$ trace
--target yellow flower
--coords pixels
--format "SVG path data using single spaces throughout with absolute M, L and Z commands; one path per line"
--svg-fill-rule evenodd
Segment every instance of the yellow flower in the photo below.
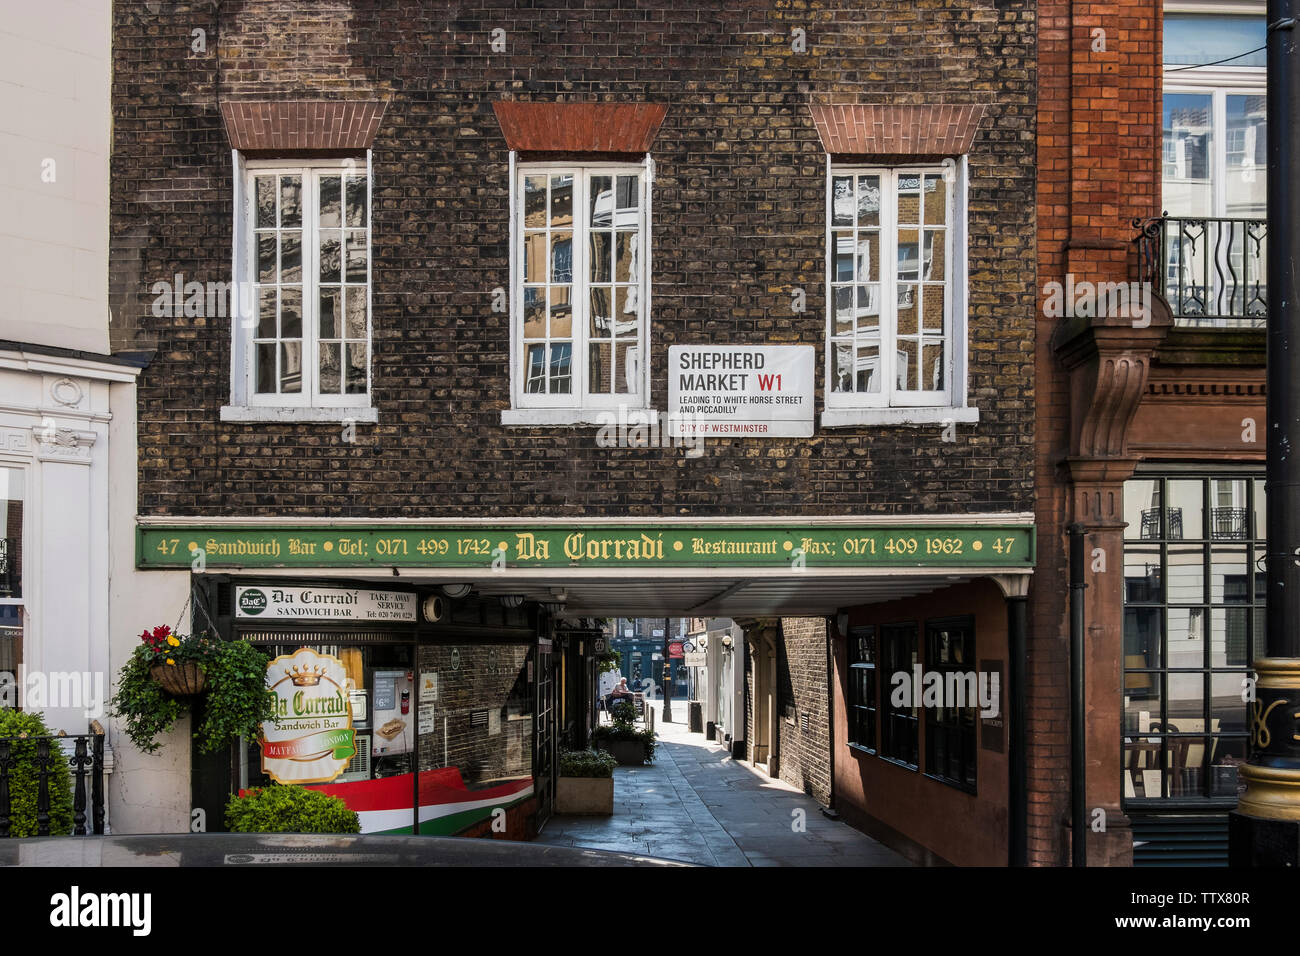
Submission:
M 170 646 L 175 647 L 179 646 L 180 642 L 174 636 L 170 636 L 167 638 L 167 642 Z
M 174 665 L 175 661 L 172 659 L 168 658 L 166 662 L 169 665 Z

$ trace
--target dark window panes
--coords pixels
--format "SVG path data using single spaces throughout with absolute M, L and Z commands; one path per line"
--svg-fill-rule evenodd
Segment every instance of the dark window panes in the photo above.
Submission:
M 1167 499 L 1164 517 L 1165 523 L 1165 537 L 1170 540 L 1199 539 L 1204 538 L 1204 525 L 1202 519 L 1204 483 L 1200 480 L 1181 480 L 1169 479 L 1166 484 Z
M 1124 676 L 1125 681 L 1123 727 L 1124 733 L 1148 733 L 1160 722 L 1162 701 L 1162 675 L 1158 672 L 1150 672 L 1146 673 L 1127 671 Z
M 1200 797 L 1204 795 L 1205 783 L 1205 773 L 1204 769 L 1207 752 L 1208 739 L 1203 736 L 1177 736 L 1167 738 L 1166 743 L 1170 770 L 1169 777 L 1169 796 L 1174 797 Z
M 1249 535 L 1249 514 L 1247 510 L 1247 502 L 1246 479 L 1215 479 L 1210 482 L 1210 513 L 1211 537 L 1218 540 L 1246 540 Z
M 1211 674 L 1211 698 L 1210 707 L 1211 725 L 1208 729 L 1213 733 L 1245 733 L 1249 731 L 1248 706 L 1242 695 L 1247 691 L 1247 672 L 1244 670 L 1236 672 L 1216 672 Z
M 1170 672 L 1167 676 L 1167 713 L 1165 728 L 1168 732 L 1194 732 L 1203 730 L 1204 714 L 1204 671 L 1199 672 Z M 1171 648 L 1171 666 L 1173 666 L 1173 653 Z
M 1221 545 L 1211 547 L 1210 558 L 1211 564 L 1210 575 L 1210 602 L 1215 603 L 1244 603 L 1247 598 L 1248 545 Z M 1230 595 L 1237 600 L 1230 600 Z
M 1167 636 L 1167 648 L 1168 666 L 1172 668 L 1203 668 L 1205 663 L 1204 658 L 1207 636 L 1207 624 L 1209 613 L 1206 608 L 1169 606 L 1166 610 L 1168 623 Z
M 1169 544 L 1165 570 L 1167 577 L 1167 590 L 1166 599 L 1169 604 L 1201 604 L 1206 602 L 1204 582 L 1204 561 L 1205 549 L 1203 545 Z
M 1162 579 L 1162 563 L 1161 550 L 1158 545 L 1127 545 L 1124 553 L 1125 603 L 1159 603 L 1163 600 Z
M 1139 668 L 1155 668 L 1161 666 L 1161 641 L 1162 609 L 1158 607 L 1126 607 L 1124 613 L 1124 665 L 1126 669 Z M 1125 687 L 1136 686 L 1126 678 Z
M 1211 631 L 1211 656 L 1210 665 L 1214 667 L 1247 666 L 1250 609 L 1243 607 L 1226 607 L 1214 609 L 1214 621 Z
M 1261 541 L 1266 540 L 1266 502 L 1265 481 L 1257 478 L 1254 482 L 1254 539 Z
M 1238 797 L 1245 791 L 1244 782 L 1238 772 L 1239 766 L 1247 761 L 1249 743 L 1246 737 L 1211 737 L 1208 776 L 1208 797 L 1227 798 Z
M 1166 776 L 1164 769 L 1166 765 L 1164 739 L 1160 737 L 1138 736 L 1125 738 L 1123 744 L 1123 759 L 1125 776 L 1124 787 L 1124 796 L 1128 798 L 1159 798 L 1165 796 Z
M 1157 539 L 1163 536 L 1160 508 L 1160 481 L 1147 479 L 1124 482 L 1124 519 L 1127 524 L 1124 535 L 1130 539 Z

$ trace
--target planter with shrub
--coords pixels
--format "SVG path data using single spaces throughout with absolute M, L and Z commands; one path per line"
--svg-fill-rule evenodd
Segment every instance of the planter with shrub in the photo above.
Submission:
M 606 752 L 593 750 L 562 752 L 559 760 L 560 774 L 557 783 L 556 812 L 562 814 L 609 815 L 613 813 L 613 774 L 616 763 L 615 758 Z
M 620 765 L 639 765 L 645 762 L 653 762 L 657 737 L 653 730 L 639 729 L 635 726 L 636 706 L 627 702 L 620 702 L 611 709 L 612 725 L 600 725 L 592 732 L 592 746 L 611 753 Z
M 243 795 L 232 796 L 226 807 L 226 825 L 231 832 L 246 833 L 293 833 L 356 834 L 361 832 L 358 815 L 339 798 L 300 786 L 273 784 L 266 787 L 252 790 Z

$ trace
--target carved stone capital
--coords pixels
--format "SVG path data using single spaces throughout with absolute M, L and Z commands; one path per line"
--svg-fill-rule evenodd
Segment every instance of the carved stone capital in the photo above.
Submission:
M 1139 322 L 1124 314 L 1063 320 L 1053 335 L 1054 350 L 1069 376 L 1071 413 L 1070 450 L 1071 459 L 1108 459 L 1128 457 L 1128 431 L 1147 387 L 1153 354 L 1172 326 L 1172 318 L 1166 302 L 1157 296 L 1152 298 L 1150 315 Z
M 32 433 L 36 441 L 36 451 L 38 459 L 45 461 L 60 461 L 74 463 L 89 464 L 92 458 L 92 447 L 97 439 L 96 432 L 43 425 L 39 425 L 32 428 Z

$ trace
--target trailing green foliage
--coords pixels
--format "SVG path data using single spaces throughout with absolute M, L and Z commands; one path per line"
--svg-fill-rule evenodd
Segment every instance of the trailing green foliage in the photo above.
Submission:
M 299 786 L 274 784 L 248 792 L 245 796 L 231 796 L 225 811 L 226 825 L 231 832 L 246 833 L 294 833 L 351 834 L 360 833 L 359 816 L 339 798 Z
M 11 742 L 11 757 L 16 761 L 10 770 L 9 784 L 10 806 L 10 836 L 15 837 L 29 837 L 38 835 L 37 809 L 39 790 L 39 772 L 37 762 L 37 743 L 35 739 Z M 50 741 L 50 760 L 47 787 L 49 802 L 49 831 L 52 836 L 69 836 L 73 828 L 73 809 L 69 765 L 56 737 Z M 0 708 L 0 737 L 28 737 L 53 736 L 44 723 L 41 714 Z
M 598 750 L 586 750 L 582 751 L 561 751 L 559 763 L 561 777 L 592 778 L 611 778 L 617 763 L 614 757 L 607 752 Z
M 241 736 L 256 738 L 262 722 L 274 718 L 272 699 L 266 688 L 266 671 L 270 657 L 243 641 L 221 641 L 201 635 L 181 639 L 174 635 L 163 635 L 167 640 L 177 642 L 162 649 L 146 636 L 119 673 L 117 690 L 111 702 L 113 714 L 124 720 L 125 733 L 142 752 L 153 753 L 160 748 L 156 738 L 170 729 L 193 705 L 192 699 L 170 697 L 149 673 L 152 666 L 174 666 L 168 660 L 197 662 L 205 674 L 206 684 L 203 694 L 201 720 L 193 731 L 202 752 L 215 752 Z

